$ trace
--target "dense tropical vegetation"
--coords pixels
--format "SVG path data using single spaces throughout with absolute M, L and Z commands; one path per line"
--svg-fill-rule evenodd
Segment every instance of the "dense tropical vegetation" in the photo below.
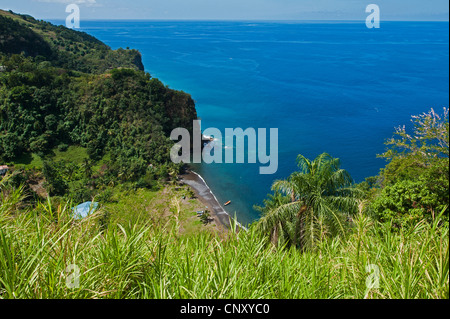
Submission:
M 412 120 L 413 128 L 411 133 L 407 132 L 405 126 L 396 129 L 395 136 L 386 142 L 389 147 L 385 153 L 379 156 L 389 160 L 388 165 L 381 171 L 378 181 L 380 190 L 371 202 L 371 210 L 382 220 L 388 220 L 393 219 L 397 227 L 414 224 L 423 219 L 432 220 L 437 213 L 449 205 L 449 131 L 448 108 L 444 108 L 443 113 L 440 115 L 433 110 L 418 116 L 413 116 Z M 448 223 L 448 212 L 445 217 Z
M 413 117 L 413 131 L 401 126 L 387 142 L 387 150 L 381 156 L 389 162 L 378 174 L 357 185 L 338 160 L 326 152 L 311 160 L 299 154 L 297 161 L 299 169 L 286 179 L 273 182 L 272 192 L 259 208 L 262 217 L 245 231 L 234 222 L 229 232 L 219 232 L 208 223 L 208 211 L 199 219 L 194 211 L 202 205 L 195 200 L 192 190 L 178 183 L 176 178 L 181 167 L 170 162 L 169 152 L 172 142 L 166 137 L 173 127 L 188 126 L 196 116 L 194 103 L 187 93 L 171 90 L 142 70 L 139 53 L 133 50 L 112 50 L 95 38 L 22 15 L 0 11 L 0 164 L 9 164 L 11 169 L 5 176 L 0 176 L 0 298 L 336 298 L 449 298 L 449 131 L 448 108 L 440 115 L 433 111 Z M 99 210 L 84 219 L 73 219 L 72 205 L 94 198 L 102 202 Z M 79 286 L 68 285 L 71 264 L 79 268 Z
M 85 33 L 69 29 L 63 26 L 55 26 L 48 22 L 41 20 L 37 20 L 30 16 L 17 14 L 0 10 L 0 52 L 8 54 L 22 54 L 36 58 L 40 61 L 50 61 L 55 66 L 68 70 L 73 70 L 88 73 L 102 74 L 111 69 L 119 67 L 130 68 L 137 70 L 144 70 L 140 53 L 136 50 L 122 49 L 114 50 L 94 37 Z
M 159 180 L 175 175 L 182 168 L 170 161 L 169 150 L 173 144 L 168 137 L 172 129 L 178 127 L 192 127 L 192 120 L 197 117 L 194 102 L 188 94 L 170 89 L 143 71 L 139 51 L 121 49 L 114 51 L 91 36 L 29 17 L 1 11 L 0 20 L 0 65 L 2 69 L 0 75 L 0 163 L 13 165 L 19 170 L 22 163 L 29 169 L 35 168 L 31 182 L 37 183 L 45 178 L 48 194 L 69 197 L 79 201 L 88 200 L 111 185 L 130 182 L 136 187 L 155 187 Z M 86 157 L 78 161 L 69 160 L 55 162 L 55 153 L 67 151 L 70 147 L 77 147 L 78 153 L 87 153 Z M 36 157 L 40 160 L 34 166 L 30 165 Z

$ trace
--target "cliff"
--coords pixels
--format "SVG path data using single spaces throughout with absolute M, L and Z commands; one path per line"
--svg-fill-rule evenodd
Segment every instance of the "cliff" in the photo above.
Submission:
M 85 147 L 92 160 L 97 161 L 108 154 L 114 154 L 105 169 L 113 175 L 126 180 L 135 180 L 144 175 L 150 163 L 157 167 L 170 164 L 170 149 L 173 144 L 168 137 L 173 128 L 180 127 L 192 128 L 192 120 L 197 118 L 194 101 L 189 94 L 171 89 L 144 71 L 140 53 L 136 50 L 113 50 L 97 39 L 85 33 L 72 30 L 27 16 L 0 10 L 0 104 L 0 161 L 13 161 L 28 154 L 36 154 L 44 158 L 56 148 L 63 150 L 72 145 Z

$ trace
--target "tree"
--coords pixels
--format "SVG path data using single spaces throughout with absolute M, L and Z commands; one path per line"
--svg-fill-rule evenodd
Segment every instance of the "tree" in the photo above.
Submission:
M 22 142 L 17 133 L 7 133 L 4 135 L 0 134 L 0 159 L 6 160 L 10 160 L 14 158 L 18 155 L 19 155 L 22 150 Z
M 274 191 L 274 194 L 268 194 L 268 198 L 263 200 L 263 202 L 264 206 L 259 206 L 255 205 L 254 208 L 255 210 L 260 212 L 263 214 L 282 205 L 287 204 L 290 202 L 290 197 L 286 196 L 281 193 L 277 191 Z
M 417 116 L 412 116 L 411 122 L 414 124 L 413 135 L 407 134 L 405 126 L 396 128 L 393 138 L 389 139 L 385 144 L 390 146 L 386 152 L 378 156 L 388 160 L 392 160 L 396 158 L 414 157 L 425 164 L 430 160 L 441 157 L 449 158 L 449 119 L 448 121 L 449 112 L 448 108 L 444 108 L 442 117 L 432 109 L 427 113 Z
M 440 194 L 429 187 L 427 181 L 422 177 L 415 181 L 409 180 L 402 180 L 392 185 L 386 186 L 371 204 L 371 208 L 382 222 L 391 220 L 394 227 L 404 227 L 415 226 L 419 222 L 424 219 L 430 222 L 441 212 L 448 206 L 448 199 L 447 203 L 443 202 Z M 448 213 L 443 216 L 443 220 L 448 222 Z
M 211 216 L 210 212 L 207 209 L 201 216 L 200 218 L 204 225 L 206 225 L 210 223 L 212 219 Z
M 382 187 L 368 207 L 382 220 L 391 220 L 394 226 L 403 227 L 413 224 L 419 220 L 426 219 L 430 221 L 449 204 L 449 128 L 448 109 L 444 108 L 443 115 L 439 115 L 433 110 L 418 116 L 412 116 L 413 128 L 413 133 L 409 134 L 404 126 L 396 129 L 394 136 L 385 143 L 388 147 L 385 153 L 379 156 L 390 161 L 380 173 Z M 448 209 L 443 218 L 448 220 Z
M 353 187 L 352 179 L 347 171 L 340 168 L 340 161 L 325 152 L 312 161 L 301 155 L 298 156 L 297 160 L 300 171 L 294 173 L 286 180 L 279 180 L 273 184 L 272 189 L 276 192 L 274 197 L 265 204 L 264 214 L 257 225 L 258 229 L 271 237 L 272 242 L 291 245 L 304 249 L 312 249 L 325 233 L 334 235 L 345 233 L 347 217 L 357 212 L 358 206 L 357 198 L 362 192 Z M 277 193 L 290 197 L 289 202 L 281 197 Z
M 58 168 L 55 162 L 51 161 L 43 161 L 43 173 L 46 179 L 45 186 L 48 192 L 52 196 L 61 196 L 65 194 L 68 190 L 68 186 L 61 175 L 61 173 Z

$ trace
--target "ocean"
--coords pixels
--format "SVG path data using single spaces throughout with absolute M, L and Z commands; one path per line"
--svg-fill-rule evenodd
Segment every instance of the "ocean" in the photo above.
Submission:
M 410 125 L 411 116 L 426 112 L 432 108 L 439 112 L 449 104 L 449 22 L 382 22 L 380 29 L 368 29 L 364 22 L 318 22 L 178 21 L 81 21 L 81 30 L 98 38 L 113 48 L 128 47 L 138 49 L 142 54 L 146 71 L 170 87 L 190 93 L 196 102 L 197 113 L 202 120 L 202 128 L 214 127 L 224 132 L 225 128 L 279 128 L 279 168 L 275 175 L 259 175 L 260 164 L 233 164 L 195 165 L 194 170 L 201 174 L 220 202 L 233 201 L 225 210 L 245 225 L 260 218 L 253 205 L 262 203 L 274 180 L 288 177 L 296 168 L 296 158 L 299 153 L 311 159 L 324 152 L 341 159 L 342 168 L 348 170 L 356 182 L 361 182 L 367 177 L 376 175 L 385 164 L 384 160 L 377 158 L 385 149 L 384 141 L 392 136 L 396 126 Z

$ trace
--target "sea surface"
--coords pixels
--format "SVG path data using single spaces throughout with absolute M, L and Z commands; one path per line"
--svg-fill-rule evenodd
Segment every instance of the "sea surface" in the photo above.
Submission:
M 226 209 L 232 216 L 235 212 L 240 223 L 249 224 L 260 217 L 252 205 L 262 203 L 274 180 L 288 177 L 296 168 L 296 158 L 299 153 L 311 159 L 325 151 L 341 159 L 342 167 L 348 170 L 356 182 L 361 182 L 367 177 L 376 175 L 386 162 L 376 156 L 385 150 L 384 141 L 392 135 L 396 126 L 410 124 L 411 115 L 421 114 L 432 108 L 439 112 L 449 105 L 449 22 L 383 22 L 380 29 L 368 29 L 364 22 L 316 22 L 176 21 L 82 21 L 81 30 L 95 36 L 113 48 L 128 47 L 141 50 L 146 71 L 172 88 L 190 93 L 196 102 L 197 111 L 202 120 L 202 128 L 215 127 L 224 132 L 224 128 L 279 128 L 279 168 L 275 175 L 259 175 L 260 164 L 236 164 L 198 165 L 193 168 L 204 178 L 220 202 L 233 201 Z

